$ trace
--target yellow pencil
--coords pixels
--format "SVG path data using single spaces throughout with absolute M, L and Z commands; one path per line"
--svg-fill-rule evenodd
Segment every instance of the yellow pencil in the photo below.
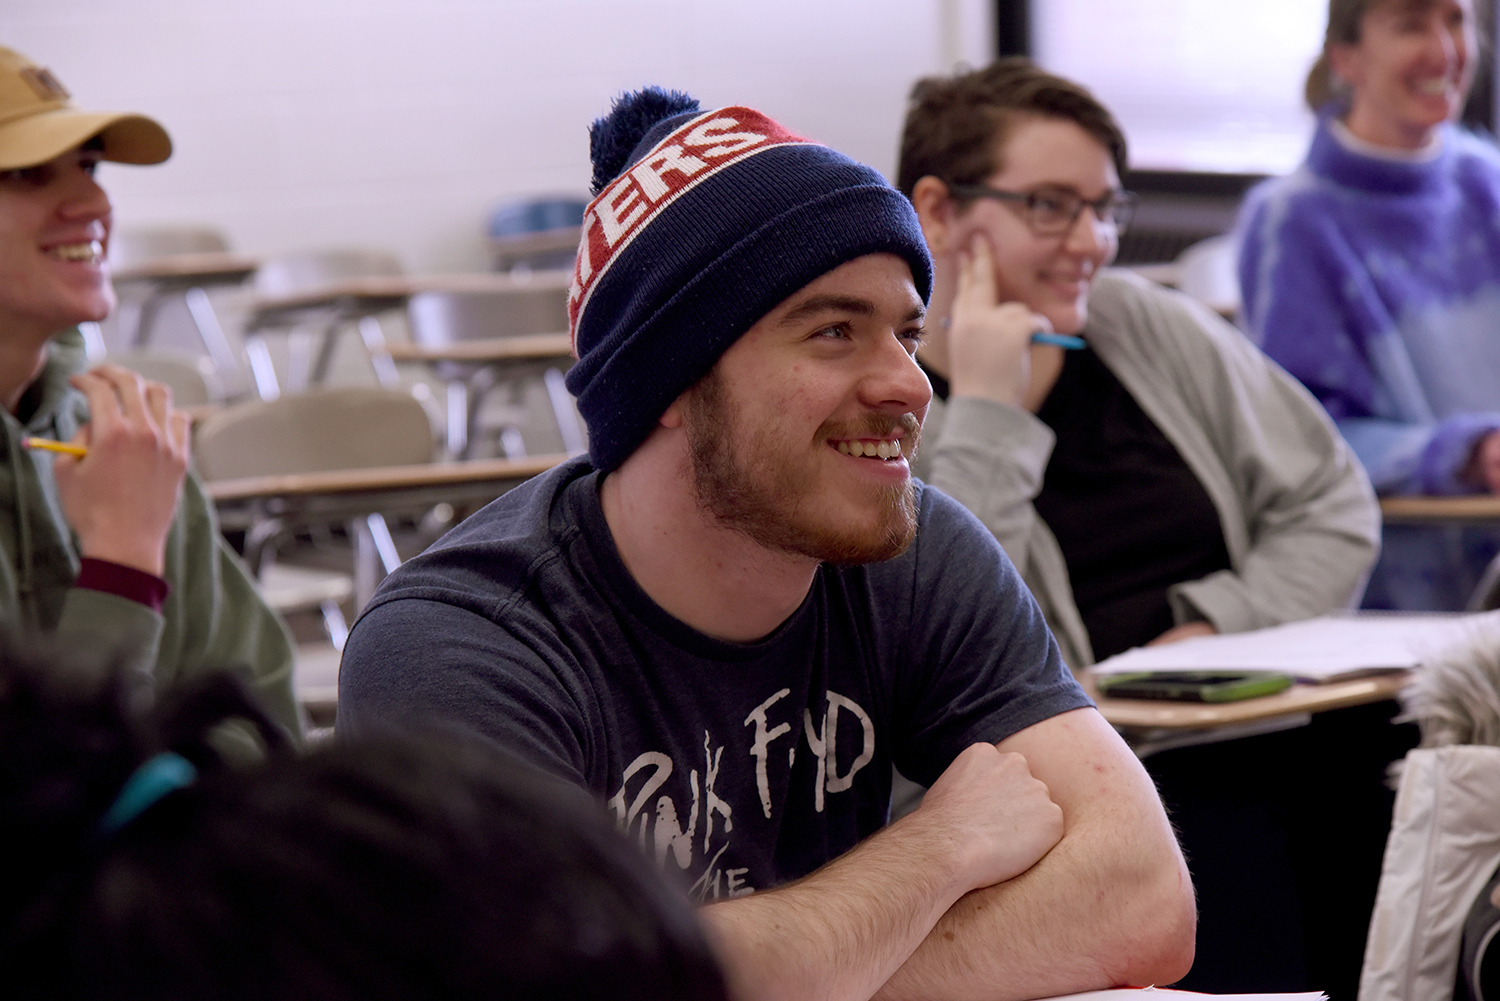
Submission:
M 33 437 L 24 437 L 21 442 L 24 449 L 41 449 L 80 457 L 87 456 L 87 449 L 83 446 L 60 442 L 48 439 Z

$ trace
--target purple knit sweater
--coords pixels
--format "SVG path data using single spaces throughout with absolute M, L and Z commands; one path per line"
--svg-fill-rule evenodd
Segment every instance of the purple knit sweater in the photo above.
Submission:
M 1475 490 L 1459 477 L 1479 436 L 1500 426 L 1500 152 L 1489 142 L 1451 126 L 1443 129 L 1440 151 L 1433 159 L 1412 163 L 1370 157 L 1344 148 L 1324 120 L 1320 122 L 1305 163 L 1289 176 L 1268 181 L 1250 192 L 1240 218 L 1240 272 L 1247 328 L 1264 350 L 1316 394 L 1362 461 L 1379 493 L 1453 494 Z

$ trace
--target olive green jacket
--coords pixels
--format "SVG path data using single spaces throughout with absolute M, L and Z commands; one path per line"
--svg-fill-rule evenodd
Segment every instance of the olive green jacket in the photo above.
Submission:
M 188 475 L 166 546 L 164 576 L 171 588 L 161 611 L 116 595 L 72 586 L 80 567 L 77 539 L 64 518 L 52 472 L 52 453 L 20 448 L 22 435 L 68 441 L 88 416 L 83 395 L 68 384 L 68 377 L 85 366 L 81 338 L 73 330 L 54 339 L 44 371 L 22 397 L 17 416 L 2 411 L 4 462 L 0 470 L 0 615 L 21 635 L 47 635 L 83 659 L 122 665 L 157 689 L 208 670 L 236 670 L 251 686 L 274 717 L 300 738 L 301 726 L 292 686 L 293 652 L 286 626 L 259 596 L 242 564 L 220 536 L 214 511 L 195 476 Z

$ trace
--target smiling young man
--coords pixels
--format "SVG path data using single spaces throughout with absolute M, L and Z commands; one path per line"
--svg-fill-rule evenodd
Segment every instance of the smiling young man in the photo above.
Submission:
M 591 791 L 667 870 L 686 875 L 718 940 L 738 997 L 1033 997 L 1122 983 L 1170 982 L 1186 972 L 1193 952 L 1193 890 L 1158 800 L 1140 765 L 1073 682 L 1037 609 L 992 537 L 953 501 L 914 482 L 908 470 L 931 391 L 915 361 L 933 272 L 912 208 L 878 174 L 743 107 L 701 113 L 691 100 L 651 89 L 623 99 L 593 130 L 596 197 L 586 215 L 569 311 L 579 360 L 567 377 L 590 428 L 590 453 L 505 495 L 391 576 L 352 632 L 341 669 L 340 730 L 427 718 L 476 732 Z M 919 809 L 888 826 L 892 765 L 932 787 Z
M 116 303 L 106 264 L 112 205 L 93 175 L 100 160 L 152 165 L 168 158 L 172 144 L 160 124 L 140 115 L 86 113 L 71 105 L 67 92 L 51 73 L 10 49 L 0 48 L 0 401 L 3 405 L 6 516 L 0 519 L 0 613 L 12 630 L 48 635 L 62 645 L 129 666 L 142 678 L 164 683 L 207 669 L 242 670 L 280 721 L 294 734 L 301 731 L 291 687 L 292 648 L 285 630 L 219 537 L 211 506 L 188 473 L 189 419 L 173 409 L 168 389 L 114 365 L 86 370 L 77 323 L 102 320 Z M 89 450 L 82 458 L 22 447 L 26 437 L 72 442 Z

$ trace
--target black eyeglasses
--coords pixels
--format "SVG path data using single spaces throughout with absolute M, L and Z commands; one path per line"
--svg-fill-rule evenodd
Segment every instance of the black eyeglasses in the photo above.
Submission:
M 1013 192 L 982 185 L 949 185 L 950 192 L 959 198 L 989 198 L 1016 204 L 1022 217 L 1035 233 L 1048 236 L 1065 234 L 1073 228 L 1085 207 L 1092 209 L 1095 216 L 1102 225 L 1112 227 L 1117 235 L 1124 234 L 1133 215 L 1137 197 L 1131 192 L 1123 190 L 1111 191 L 1094 200 L 1087 200 L 1069 188 L 1050 186 L 1040 187 L 1030 192 Z

